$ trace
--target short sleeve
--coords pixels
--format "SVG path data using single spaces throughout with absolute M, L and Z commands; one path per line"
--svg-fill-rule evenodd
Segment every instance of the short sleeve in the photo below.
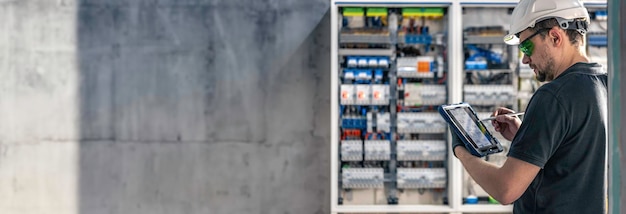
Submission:
M 544 90 L 538 90 L 530 101 L 525 113 L 524 119 L 521 126 L 513 140 L 508 155 L 509 157 L 513 157 L 543 168 L 547 162 L 564 140 L 569 129 L 567 113 L 559 100 L 550 91 Z

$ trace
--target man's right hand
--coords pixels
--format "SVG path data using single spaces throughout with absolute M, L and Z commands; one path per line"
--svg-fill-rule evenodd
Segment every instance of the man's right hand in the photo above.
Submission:
M 516 116 L 509 116 L 503 114 L 516 113 L 513 110 L 502 107 L 497 108 L 492 115 L 492 116 L 497 118 L 491 122 L 497 132 L 501 133 L 504 138 L 510 141 L 512 141 L 521 125 L 522 121 Z

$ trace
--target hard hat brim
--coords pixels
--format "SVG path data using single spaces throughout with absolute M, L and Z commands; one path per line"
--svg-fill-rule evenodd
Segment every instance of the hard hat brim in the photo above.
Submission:
M 503 36 L 503 41 L 508 45 L 518 45 L 519 43 L 520 42 L 518 37 L 514 34 L 509 34 L 504 37 Z

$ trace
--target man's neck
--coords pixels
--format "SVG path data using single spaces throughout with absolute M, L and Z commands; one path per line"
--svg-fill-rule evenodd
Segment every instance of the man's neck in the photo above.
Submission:
M 559 72 L 554 76 L 557 77 L 561 74 L 566 70 L 575 64 L 580 62 L 585 63 L 589 63 L 590 61 L 586 54 L 585 48 L 583 46 L 579 46 L 577 49 L 575 46 L 569 46 L 563 51 L 564 55 L 562 55 L 562 60 L 560 64 L 559 62 L 559 66 L 558 69 L 555 69 Z

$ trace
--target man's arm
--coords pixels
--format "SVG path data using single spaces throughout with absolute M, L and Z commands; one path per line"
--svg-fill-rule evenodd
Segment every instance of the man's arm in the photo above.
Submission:
M 503 204 L 511 204 L 522 195 L 539 172 L 540 167 L 515 158 L 509 157 L 501 168 L 497 166 L 471 154 L 464 147 L 458 146 L 454 148 L 456 155 L 472 178 L 488 193 L 498 201 Z

